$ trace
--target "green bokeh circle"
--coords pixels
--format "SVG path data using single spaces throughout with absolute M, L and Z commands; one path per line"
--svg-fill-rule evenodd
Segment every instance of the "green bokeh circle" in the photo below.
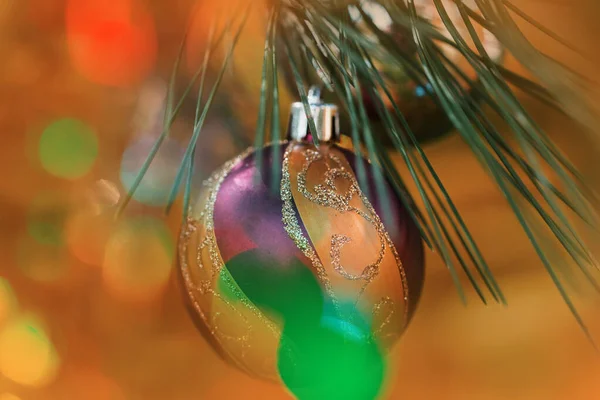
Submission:
M 44 169 L 49 173 L 60 178 L 71 179 L 76 179 L 81 177 L 88 173 L 94 164 L 98 154 L 98 142 L 93 130 L 81 121 L 68 118 L 55 121 L 44 130 L 40 139 L 38 149 L 40 161 Z

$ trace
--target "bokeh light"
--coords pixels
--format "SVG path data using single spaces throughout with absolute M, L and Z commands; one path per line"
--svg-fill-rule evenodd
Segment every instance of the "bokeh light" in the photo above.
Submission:
M 137 201 L 144 204 L 154 206 L 162 206 L 166 204 L 182 158 L 184 154 L 183 148 L 174 140 L 167 138 L 162 144 L 144 177 L 134 193 L 133 198 Z M 142 137 L 130 145 L 123 154 L 120 173 L 120 177 L 125 190 L 130 191 L 143 164 L 150 153 L 156 139 L 152 137 Z
M 66 118 L 55 121 L 45 128 L 40 139 L 38 149 L 40 161 L 44 169 L 49 173 L 55 176 L 68 179 L 77 179 L 87 174 L 93 166 L 98 154 L 98 142 L 94 131 L 83 122 L 76 119 Z
M 119 202 L 121 195 L 119 190 L 116 184 L 105 179 L 99 179 L 92 187 L 86 191 L 84 200 L 86 208 L 88 208 L 91 213 L 98 215 L 106 212 L 114 208 Z
M 0 277 L 0 328 L 14 315 L 18 307 L 18 303 L 16 297 L 12 288 L 9 282 L 5 278 Z
M 70 261 L 65 247 L 66 241 L 65 228 L 73 207 L 72 199 L 62 192 L 41 192 L 30 202 L 27 214 L 27 234 L 19 236 L 17 245 L 15 249 L 18 266 L 23 275 L 35 281 L 43 283 L 50 283 L 58 281 L 67 276 L 69 271 Z
M 65 230 L 67 246 L 71 254 L 76 258 L 82 262 L 91 265 L 99 266 L 103 263 L 105 248 L 111 232 L 114 222 L 113 214 L 109 213 L 96 214 L 89 210 L 82 210 L 71 215 L 66 224 Z
M 27 215 L 27 230 L 30 237 L 39 243 L 50 246 L 62 246 L 64 243 L 63 231 L 65 219 L 67 218 L 69 204 L 63 195 L 56 193 L 48 193 L 44 192 L 36 196 L 30 204 Z
M 174 242 L 170 231 L 163 221 L 149 217 L 138 217 L 125 220 L 115 229 L 107 243 L 103 266 L 103 276 L 104 282 L 110 292 L 125 300 L 142 301 L 153 299 L 162 292 L 170 277 L 174 256 Z
M 13 394 L 9 393 L 2 393 L 4 394 L 0 394 L 0 400 L 21 400 L 21 398 Z
M 31 316 L 23 316 L 8 323 L 0 333 L 0 372 L 9 379 L 21 385 L 37 387 L 43 386 L 51 382 L 55 377 L 58 371 L 60 362 L 57 354 L 41 323 L 35 318 Z
M 70 263 L 64 248 L 41 243 L 27 236 L 23 236 L 19 240 L 17 248 L 17 260 L 19 269 L 23 275 L 34 281 L 42 283 L 53 283 L 59 281 L 68 275 Z
M 216 6 L 220 2 L 197 2 L 191 13 L 189 24 L 189 31 L 185 46 L 185 59 L 188 71 L 193 74 L 203 65 L 204 55 L 208 44 L 207 40 L 209 35 L 209 29 L 212 21 L 210 16 L 215 15 Z
M 68 217 L 65 223 L 64 232 L 65 240 L 70 254 L 80 261 L 88 265 L 101 266 L 103 262 L 107 242 L 116 223 L 114 216 L 116 211 L 116 207 L 120 199 L 120 193 L 116 184 L 105 179 L 99 179 L 81 195 L 79 206 Z
M 135 113 L 133 114 L 132 126 L 136 132 L 140 133 L 147 132 L 160 132 L 163 128 L 163 124 L 165 108 L 165 101 L 168 91 L 168 85 L 164 80 L 157 78 L 153 78 L 143 84 L 139 91 Z
M 90 81 L 109 86 L 128 86 L 139 82 L 148 76 L 155 64 L 157 55 L 157 41 L 154 21 L 142 2 L 135 0 L 114 0 L 109 2 L 97 0 L 68 0 L 66 16 L 69 51 L 73 63 L 77 70 Z

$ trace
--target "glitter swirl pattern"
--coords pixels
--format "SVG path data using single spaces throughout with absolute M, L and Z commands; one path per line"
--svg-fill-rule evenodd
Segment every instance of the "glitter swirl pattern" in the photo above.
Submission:
M 297 245 L 311 261 L 319 277 L 335 304 L 337 300 L 331 283 L 331 279 L 323 262 L 300 228 L 293 204 L 294 199 L 290 174 L 290 158 L 293 152 L 300 152 L 305 159 L 302 168 L 297 174 L 297 190 L 307 200 L 320 206 L 330 208 L 340 213 L 356 213 L 374 227 L 379 239 L 379 251 L 374 262 L 366 266 L 360 274 L 350 274 L 341 263 L 341 251 L 351 240 L 348 236 L 341 234 L 332 234 L 330 241 L 330 256 L 333 269 L 347 280 L 363 280 L 364 284 L 359 291 L 356 299 L 357 303 L 369 284 L 378 276 L 386 248 L 392 253 L 401 278 L 403 294 L 403 325 L 408 321 L 409 299 L 409 290 L 406 276 L 402 263 L 395 247 L 376 212 L 370 202 L 362 192 L 352 172 L 346 168 L 339 156 L 330 149 L 317 151 L 313 146 L 291 143 L 284 154 L 281 191 L 284 202 L 283 220 L 287 232 Z M 315 184 L 311 191 L 307 186 L 307 175 L 312 165 L 319 161 L 324 162 L 327 169 L 323 178 L 325 183 Z M 382 331 L 391 319 L 395 309 L 389 307 L 391 299 L 386 297 L 375 304 L 372 311 L 380 314 L 384 302 L 388 307 L 388 314 L 380 326 L 373 327 L 374 333 Z M 356 195 L 366 210 L 366 212 L 349 203 Z M 335 184 L 341 178 L 349 185 L 342 193 Z
M 343 300 L 342 295 L 332 283 L 332 278 L 360 282 L 353 290 L 354 301 L 362 303 L 373 322 L 370 333 L 391 343 L 400 335 L 408 320 L 409 300 L 406 276 L 396 249 L 372 205 L 362 192 L 344 155 L 333 147 L 324 151 L 318 151 L 313 147 L 302 144 L 304 163 L 300 171 L 290 170 L 290 155 L 299 148 L 296 142 L 283 142 L 281 146 L 286 146 L 282 162 L 282 175 L 280 189 L 281 219 L 284 231 L 292 241 L 292 247 L 298 249 L 306 258 L 333 307 L 337 310 Z M 248 298 L 226 267 L 215 233 L 215 206 L 220 189 L 234 168 L 253 155 L 254 149 L 250 148 L 227 163 L 204 182 L 200 197 L 195 206 L 190 207 L 189 216 L 180 236 L 179 258 L 182 281 L 194 311 L 218 350 L 224 358 L 248 374 L 276 381 L 280 379 L 277 369 L 277 349 L 282 333 L 282 322 L 261 309 Z M 360 245 L 341 232 L 330 235 L 328 259 L 324 260 L 303 228 L 308 229 L 297 209 L 291 183 L 297 183 L 298 191 L 309 201 L 340 214 L 356 215 L 376 232 L 377 251 L 372 261 L 356 274 L 348 272 L 341 260 L 343 253 L 352 245 Z M 393 274 L 389 267 L 395 264 L 399 274 L 398 282 L 403 286 L 399 295 L 375 289 L 368 299 L 360 299 L 371 282 L 378 282 L 384 255 L 387 261 L 384 271 Z M 317 162 L 326 162 L 328 166 L 321 182 L 309 188 L 307 182 L 308 170 Z M 341 181 L 346 187 L 343 191 L 338 187 Z
M 194 208 L 190 207 L 187 223 L 181 234 L 179 258 L 181 272 L 185 288 L 195 310 L 229 360 L 250 375 L 258 374 L 273 380 L 278 380 L 276 368 L 276 353 L 262 355 L 264 359 L 261 371 L 256 371 L 247 365 L 248 352 L 252 350 L 252 343 L 263 340 L 257 330 L 257 324 L 252 323 L 251 319 L 258 320 L 261 326 L 265 326 L 270 335 L 270 342 L 277 343 L 280 335 L 280 328 L 263 314 L 243 293 L 232 278 L 226 274 L 224 280 L 227 287 L 240 301 L 234 304 L 215 289 L 217 280 L 224 269 L 224 264 L 218 248 L 214 230 L 214 207 L 221 184 L 235 165 L 252 153 L 254 149 L 249 149 L 227 163 L 204 182 L 204 193 L 198 204 L 204 206 L 195 214 Z M 240 324 L 244 327 L 229 334 L 221 325 L 235 325 Z M 194 251 L 190 253 L 190 245 L 192 238 L 198 243 Z M 225 318 L 236 319 L 235 324 L 225 322 Z M 224 309 L 215 311 L 215 303 Z M 234 348 L 242 349 L 239 354 Z M 213 303 L 212 309 L 206 305 Z

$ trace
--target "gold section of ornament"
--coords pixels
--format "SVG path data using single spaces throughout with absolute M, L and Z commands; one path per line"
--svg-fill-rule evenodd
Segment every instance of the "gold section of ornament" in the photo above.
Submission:
M 407 320 L 408 306 L 408 287 L 404 270 L 396 249 L 372 205 L 360 189 L 350 166 L 344 156 L 335 146 L 323 145 L 318 149 L 313 145 L 302 143 L 291 143 L 284 155 L 282 187 L 284 225 L 292 238 L 312 262 L 319 277 L 335 304 L 341 299 L 353 301 L 365 314 L 373 317 L 373 332 L 384 345 L 391 345 L 404 329 Z M 309 239 L 304 236 L 294 212 L 294 204 L 308 235 Z M 402 289 L 390 291 L 390 288 Z M 382 293 L 388 294 L 381 298 Z
M 361 191 L 349 165 L 340 151 L 332 147 L 325 148 L 323 153 L 310 146 L 284 142 L 287 147 L 283 162 L 281 188 L 283 225 L 299 249 L 309 258 L 326 293 L 336 305 L 338 300 L 351 296 L 373 320 L 372 326 L 373 334 L 386 346 L 392 344 L 401 333 L 407 320 L 408 300 L 408 288 L 403 268 L 395 248 L 371 204 Z M 200 198 L 196 204 L 190 208 L 188 220 L 182 230 L 179 247 L 179 263 L 185 289 L 195 311 L 225 357 L 232 363 L 249 374 L 272 380 L 279 380 L 277 368 L 277 354 L 282 328 L 255 306 L 244 294 L 228 271 L 219 251 L 214 231 L 214 207 L 221 184 L 234 167 L 253 152 L 252 147 L 227 163 L 204 182 Z M 296 206 L 310 237 L 305 237 L 296 215 Z M 357 261 L 367 266 L 358 271 L 355 265 Z M 318 230 L 328 225 L 336 229 Z M 350 244 L 355 244 L 354 252 L 350 250 Z M 324 178 L 325 184 L 317 183 Z
M 211 335 L 231 362 L 249 374 L 273 380 L 278 380 L 277 363 L 277 350 L 281 333 L 280 328 L 264 315 L 243 293 L 225 267 L 219 250 L 213 227 L 213 211 L 219 189 L 223 181 L 235 165 L 252 153 L 253 149 L 248 149 L 213 174 L 203 185 L 203 191 L 196 207 L 191 207 L 188 220 L 182 232 L 179 251 L 180 266 L 185 288 L 192 305 Z

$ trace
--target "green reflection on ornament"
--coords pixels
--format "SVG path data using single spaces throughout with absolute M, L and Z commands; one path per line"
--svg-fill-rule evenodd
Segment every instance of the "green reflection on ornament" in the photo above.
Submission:
M 279 319 L 285 320 L 285 324 L 313 324 L 318 322 L 323 312 L 323 297 L 322 290 L 313 272 L 299 260 L 294 257 L 282 259 L 271 256 L 268 252 L 254 249 L 239 254 L 227 262 L 225 267 L 239 288 L 247 298 L 268 315 L 274 315 Z
M 217 289 L 219 293 L 225 300 L 230 301 L 236 303 L 240 301 L 245 297 L 241 290 L 237 286 L 226 267 L 223 267 L 219 273 L 217 284 Z
M 385 372 L 385 363 L 383 355 L 375 341 L 365 327 L 335 316 L 325 316 L 322 323 L 311 326 L 286 325 L 282 335 L 278 353 L 278 370 L 283 381 L 290 391 L 300 400 L 330 399 L 335 400 L 367 400 L 376 399 L 382 388 Z

